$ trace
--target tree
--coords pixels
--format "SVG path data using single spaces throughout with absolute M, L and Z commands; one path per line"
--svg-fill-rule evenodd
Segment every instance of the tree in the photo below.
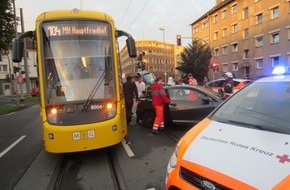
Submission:
M 0 55 L 8 55 L 11 48 L 12 41 L 15 36 L 15 26 L 14 13 L 12 7 L 12 2 L 9 0 L 1 0 L 0 13 Z
M 211 56 L 211 49 L 209 45 L 203 41 L 199 39 L 194 39 L 190 45 L 189 43 L 189 46 L 185 48 L 184 52 L 181 53 L 181 57 L 182 61 L 181 66 L 177 68 L 177 69 L 181 71 L 187 75 L 188 73 L 192 73 L 193 77 L 197 79 L 196 80 L 200 82 L 203 81 L 204 77 L 208 75 L 209 68 Z

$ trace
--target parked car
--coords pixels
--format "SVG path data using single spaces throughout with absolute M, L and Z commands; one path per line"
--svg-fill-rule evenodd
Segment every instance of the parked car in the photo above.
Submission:
M 164 88 L 168 96 L 176 105 L 175 107 L 166 105 L 164 110 L 165 120 L 165 126 L 181 123 L 194 124 L 203 119 L 220 104 L 222 100 L 218 93 L 204 87 L 200 86 L 178 85 L 173 86 L 165 86 Z M 143 127 L 152 127 L 155 117 L 155 111 L 152 105 L 152 101 L 150 96 L 141 98 L 137 106 L 136 115 L 137 113 L 137 124 L 141 119 Z
M 34 88 L 33 88 L 31 92 L 31 96 L 39 96 L 39 89 L 40 88 L 36 87 Z
M 222 76 L 222 78 L 220 78 L 216 80 L 211 81 L 205 84 L 206 87 L 210 88 L 215 91 L 218 92 L 219 88 L 220 90 L 222 85 L 223 84 L 225 80 Z M 248 79 L 234 79 L 236 78 L 233 79 L 234 83 L 234 92 L 238 91 L 239 90 L 248 84 L 252 82 L 252 80 Z
M 245 190 L 260 189 L 269 189 L 282 190 L 289 189 L 290 185 L 290 148 L 289 144 L 290 134 L 290 119 L 289 115 L 290 105 L 290 76 L 285 76 L 281 75 L 260 79 L 248 85 L 233 95 L 222 104 L 207 117 L 192 128 L 181 138 L 169 162 L 167 170 L 166 190 L 181 189 L 241 189 Z

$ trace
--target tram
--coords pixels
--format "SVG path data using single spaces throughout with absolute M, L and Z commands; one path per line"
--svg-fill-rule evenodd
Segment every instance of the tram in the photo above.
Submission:
M 43 131 L 43 141 L 46 152 L 61 153 L 85 151 L 112 146 L 119 143 L 127 134 L 127 127 L 124 97 L 122 86 L 122 76 L 117 37 L 123 36 L 127 37 L 126 42 L 128 53 L 130 57 L 136 57 L 136 51 L 135 42 L 131 35 L 121 30 L 116 30 L 112 17 L 105 13 L 94 11 L 88 11 L 75 9 L 73 10 L 53 11 L 45 12 L 39 15 L 36 20 L 36 27 L 35 31 L 29 31 L 19 35 L 14 39 L 12 49 L 12 57 L 14 62 L 21 62 L 23 53 L 24 39 L 28 37 L 36 39 L 37 51 L 37 67 L 39 80 L 41 119 Z

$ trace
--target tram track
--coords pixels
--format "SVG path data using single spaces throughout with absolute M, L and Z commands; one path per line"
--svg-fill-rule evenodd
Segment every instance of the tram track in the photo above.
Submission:
M 170 130 L 165 130 L 161 132 L 163 133 L 163 134 L 167 136 L 171 139 L 175 141 L 176 142 L 178 142 L 181 137 L 180 137 L 172 132 L 168 131 Z
M 55 190 L 74 189 L 107 189 L 124 190 L 128 189 L 118 160 L 115 151 L 115 147 L 112 147 L 103 149 L 85 152 L 65 154 L 60 162 L 57 170 L 55 173 L 55 177 L 52 177 L 51 184 L 49 189 Z

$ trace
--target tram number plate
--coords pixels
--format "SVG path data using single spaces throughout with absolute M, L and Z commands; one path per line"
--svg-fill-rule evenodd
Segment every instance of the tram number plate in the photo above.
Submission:
M 73 132 L 72 136 L 73 138 L 73 140 L 80 140 L 94 138 L 95 136 L 95 131 L 93 130 L 89 130 L 87 131 Z

